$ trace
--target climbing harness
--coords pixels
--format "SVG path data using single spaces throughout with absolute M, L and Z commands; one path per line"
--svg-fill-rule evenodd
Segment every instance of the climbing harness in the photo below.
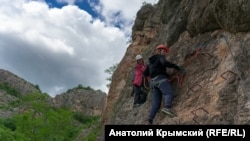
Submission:
M 151 79 L 152 87 L 154 88 L 156 88 L 154 87 L 159 88 L 160 84 L 168 80 L 164 78 L 163 78 L 159 80 L 156 80 L 160 77 L 158 76 L 155 77 Z

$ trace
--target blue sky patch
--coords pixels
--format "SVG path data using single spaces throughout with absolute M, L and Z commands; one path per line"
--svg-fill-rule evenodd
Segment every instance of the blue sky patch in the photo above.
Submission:
M 80 0 L 82 1 L 77 1 L 73 4 L 79 7 L 81 9 L 82 9 L 90 14 L 94 18 L 98 17 L 98 13 L 95 12 L 92 8 L 87 1 L 88 0 Z M 58 8 L 61 8 L 69 4 L 65 3 L 59 3 L 55 0 L 45 0 L 45 1 L 49 6 L 51 8 L 56 8 L 54 7 Z M 93 0 L 92 2 L 94 2 Z M 95 3 L 97 3 L 96 1 Z

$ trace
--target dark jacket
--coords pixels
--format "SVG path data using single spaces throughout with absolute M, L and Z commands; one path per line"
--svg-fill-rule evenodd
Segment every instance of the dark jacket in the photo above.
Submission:
M 164 55 L 157 54 L 152 56 L 149 59 L 149 64 L 147 66 L 145 71 L 144 72 L 144 76 L 150 76 L 151 78 L 155 78 L 154 77 L 159 75 L 164 76 L 167 78 L 169 78 L 169 74 L 167 74 L 167 72 L 166 68 L 174 68 L 180 71 L 180 67 L 175 64 L 171 63 L 166 60 Z

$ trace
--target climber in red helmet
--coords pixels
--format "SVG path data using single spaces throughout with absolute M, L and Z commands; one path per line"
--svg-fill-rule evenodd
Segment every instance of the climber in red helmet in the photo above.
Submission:
M 162 110 L 162 112 L 170 116 L 170 117 L 174 117 L 175 115 L 171 110 L 173 98 L 173 91 L 168 80 L 169 76 L 169 75 L 166 70 L 166 68 L 174 68 L 178 70 L 178 71 L 182 71 L 183 69 L 175 64 L 172 63 L 166 60 L 165 55 L 169 52 L 169 48 L 165 45 L 159 45 L 155 48 L 154 55 L 149 58 L 149 63 L 144 72 L 144 76 L 148 76 L 151 77 L 151 89 L 153 97 L 152 106 L 148 117 L 147 124 L 153 124 L 153 120 L 156 114 L 160 108 L 162 99 L 162 95 L 164 98 L 164 107 Z

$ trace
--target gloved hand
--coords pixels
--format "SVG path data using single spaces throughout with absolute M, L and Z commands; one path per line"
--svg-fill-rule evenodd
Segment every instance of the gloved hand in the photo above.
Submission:
M 179 66 L 177 67 L 179 67 L 179 71 L 182 73 L 186 73 L 186 71 L 183 67 Z

